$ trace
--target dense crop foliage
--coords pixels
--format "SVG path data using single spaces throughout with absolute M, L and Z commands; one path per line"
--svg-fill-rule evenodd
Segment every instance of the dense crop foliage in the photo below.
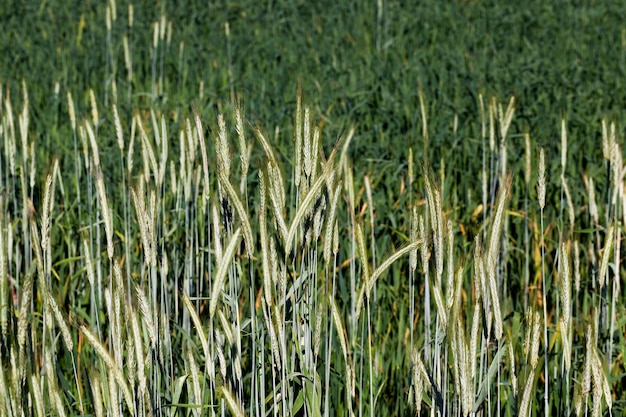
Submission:
M 5 2 L 0 12 L 0 266 L 0 416 L 91 415 L 378 416 L 399 415 L 619 415 L 623 408 L 626 351 L 621 238 L 626 220 L 621 122 L 624 118 L 625 10 L 610 2 L 579 5 L 532 1 L 521 6 L 458 1 L 409 4 L 382 0 L 375 2 L 235 2 L 227 4 L 133 4 L 114 2 Z

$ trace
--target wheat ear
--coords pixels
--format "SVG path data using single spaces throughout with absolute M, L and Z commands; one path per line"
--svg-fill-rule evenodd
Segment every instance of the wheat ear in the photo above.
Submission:
M 232 260 L 240 241 L 241 233 L 241 228 L 238 228 L 233 234 L 228 245 L 224 251 L 222 258 L 219 263 L 215 276 L 212 290 L 209 309 L 211 317 L 214 316 L 219 298 L 220 293 L 225 283 L 226 275 L 231 265 Z

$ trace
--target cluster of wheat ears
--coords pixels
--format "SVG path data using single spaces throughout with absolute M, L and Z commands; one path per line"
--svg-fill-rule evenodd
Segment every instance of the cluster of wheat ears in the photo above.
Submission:
M 71 92 L 64 96 L 74 152 L 54 160 L 38 175 L 36 138 L 29 131 L 29 99 L 24 83 L 17 115 L 8 88 L 0 90 L 0 278 L 0 416 L 132 415 L 337 416 L 383 415 L 394 403 L 384 385 L 404 388 L 394 394 L 409 415 L 598 415 L 613 408 L 624 351 L 620 264 L 621 231 L 626 220 L 622 154 L 613 125 L 602 123 L 606 205 L 596 204 L 594 178 L 583 175 L 585 196 L 571 194 L 567 176 L 567 125 L 562 124 L 560 182 L 550 183 L 545 150 L 535 148 L 528 134 L 521 146 L 507 138 L 516 108 L 513 98 L 504 107 L 494 99 L 479 103 L 483 147 L 482 202 L 472 215 L 479 225 L 474 241 L 464 245 L 458 237 L 467 233 L 446 196 L 444 171 L 435 176 L 425 160 L 414 165 L 413 148 L 407 148 L 402 192 L 409 196 L 398 229 L 403 241 L 379 262 L 374 189 L 370 175 L 354 172 L 349 143 L 359 134 L 352 128 L 328 150 L 321 127 L 297 91 L 291 161 L 279 156 L 271 142 L 279 138 L 247 122 L 239 102 L 226 106 L 210 136 L 199 110 L 172 113 L 156 107 L 120 114 L 114 82 L 100 106 L 92 89 L 88 92 L 89 114 L 77 114 Z M 163 93 L 163 83 L 156 78 L 156 52 L 171 30 L 163 19 L 155 24 L 153 77 L 154 95 Z M 525 149 L 525 174 L 509 173 L 507 150 Z M 425 100 L 420 90 L 423 155 L 428 155 L 428 130 Z M 105 143 L 118 144 L 105 155 L 119 170 L 114 174 L 105 170 L 100 151 Z M 393 313 L 377 307 L 396 288 L 400 288 Z M 398 327 L 381 336 L 377 322 L 390 316 Z M 403 349 L 399 364 L 389 360 L 391 340 Z M 125 61 L 130 81 L 133 67 L 125 37 Z M 403 381 L 390 382 L 391 371 Z
M 2 195 L 0 201 L 0 318 L 2 362 L 0 369 L 0 414 L 10 416 L 59 414 L 129 415 L 222 414 L 227 408 L 232 415 L 375 415 L 386 351 L 374 331 L 376 288 L 394 270 L 407 281 L 409 293 L 408 328 L 405 336 L 407 390 L 396 394 L 408 398 L 419 414 L 424 407 L 438 415 L 492 415 L 504 405 L 526 417 L 534 405 L 554 412 L 598 415 L 613 406 L 610 381 L 620 285 L 619 272 L 623 191 L 621 151 L 613 127 L 603 129 L 605 155 L 613 187 L 606 211 L 607 228 L 598 227 L 587 242 L 579 242 L 574 232 L 580 211 L 574 207 L 565 176 L 561 174 L 561 190 L 567 218 L 559 230 L 554 269 L 545 264 L 544 219 L 547 182 L 544 149 L 539 150 L 536 203 L 540 223 L 539 240 L 531 246 L 541 252 L 537 289 L 526 281 L 524 294 L 507 294 L 506 258 L 530 239 L 507 236 L 507 202 L 515 183 L 531 188 L 531 143 L 527 135 L 525 181 L 514 181 L 504 168 L 497 174 L 500 186 L 493 204 L 485 200 L 484 226 L 469 251 L 461 260 L 454 242 L 459 230 L 444 208 L 444 194 L 425 167 L 420 179 L 414 176 L 412 149 L 408 149 L 407 180 L 415 195 L 405 226 L 407 242 L 381 262 L 376 262 L 373 191 L 368 175 L 358 185 L 348 153 L 354 130 L 342 137 L 327 156 L 321 144 L 321 131 L 298 92 L 294 126 L 295 153 L 290 177 L 261 128 L 248 126 L 240 106 L 233 105 L 233 130 L 220 113 L 210 147 L 198 112 L 180 121 L 178 133 L 170 135 L 165 117 L 153 111 L 145 118 L 139 112 L 124 126 L 114 102 L 106 114 L 117 143 L 124 180 L 117 184 L 108 182 L 100 161 L 101 119 L 94 93 L 90 90 L 91 116 L 78 119 L 70 92 L 66 97 L 75 145 L 74 172 L 59 169 L 63 162 L 54 159 L 41 190 L 36 183 L 35 142 L 29 138 L 29 99 L 23 85 L 22 110 L 15 119 L 10 97 L 2 99 Z M 514 110 L 513 99 L 505 112 L 492 100 L 483 126 L 494 150 L 499 127 L 500 148 L 491 155 L 505 154 L 507 132 Z M 592 224 L 601 225 L 592 177 L 586 180 Z M 259 143 L 264 155 L 255 176 L 248 175 L 252 143 Z M 523 320 L 505 319 L 519 305 L 528 307 Z M 567 135 L 563 124 L 562 167 L 566 164 Z M 235 133 L 239 158 L 233 158 L 230 138 Z M 178 161 L 168 153 L 175 136 Z M 110 198 L 113 193 L 121 198 L 113 209 Z M 583 245 L 588 248 L 588 257 L 580 259 Z M 557 403 L 549 396 L 564 395 Z

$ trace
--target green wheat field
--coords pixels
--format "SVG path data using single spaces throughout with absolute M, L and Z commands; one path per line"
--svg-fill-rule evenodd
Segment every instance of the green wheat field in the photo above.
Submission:
M 2 0 L 0 10 L 0 416 L 257 416 L 524 416 L 620 416 L 626 407 L 626 309 L 621 244 L 626 222 L 626 185 L 622 146 L 626 116 L 626 7 L 611 1 L 370 0 L 366 1 L 243 0 L 231 2 Z

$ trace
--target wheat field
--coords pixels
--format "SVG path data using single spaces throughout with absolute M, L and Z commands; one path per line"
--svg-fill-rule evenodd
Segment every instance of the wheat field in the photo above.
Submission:
M 80 91 L 54 84 L 47 93 L 59 103 L 57 126 L 65 126 L 69 134 L 63 147 L 42 158 L 41 131 L 27 81 L 0 84 L 0 361 L 0 416 L 368 416 L 406 415 L 451 416 L 580 416 L 621 415 L 626 346 L 620 236 L 626 221 L 621 131 L 611 119 L 602 119 L 596 140 L 603 156 L 584 167 L 574 166 L 568 120 L 560 120 L 558 143 L 545 147 L 516 123 L 517 98 L 485 96 L 479 91 L 471 119 L 479 127 L 474 148 L 479 167 L 462 186 L 455 168 L 430 156 L 437 142 L 428 126 L 440 115 L 430 112 L 429 98 L 417 81 L 419 140 L 407 143 L 390 176 L 380 166 L 364 171 L 354 148 L 365 137 L 357 119 L 335 136 L 328 134 L 329 116 L 309 105 L 311 93 L 298 85 L 286 124 L 257 120 L 245 107 L 267 105 L 242 96 L 232 84 L 214 108 L 207 106 L 202 81 L 184 106 L 173 105 L 176 90 L 163 70 L 162 57 L 169 49 L 173 23 L 164 13 L 148 27 L 153 42 L 145 51 L 150 63 L 134 63 L 130 39 L 134 23 L 132 4 L 126 12 L 127 22 L 117 22 L 115 1 L 107 2 L 105 20 L 108 81 L 104 91 L 97 86 Z M 150 91 L 134 92 L 135 68 L 148 65 Z M 127 31 L 114 46 L 111 33 L 117 23 Z M 450 135 L 456 134 L 459 119 L 453 117 Z

